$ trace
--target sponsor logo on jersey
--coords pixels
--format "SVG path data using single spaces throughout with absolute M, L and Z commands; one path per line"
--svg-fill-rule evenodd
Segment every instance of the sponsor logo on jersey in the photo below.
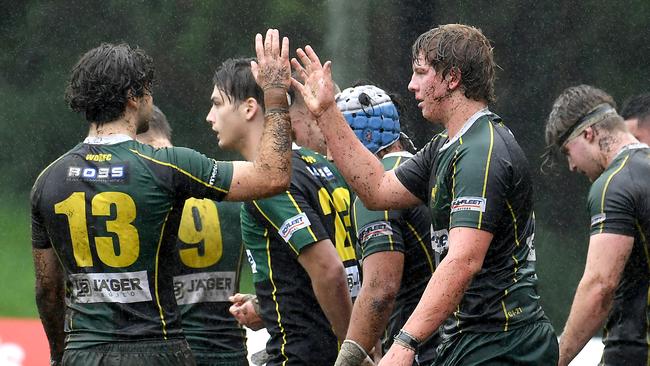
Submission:
M 486 199 L 481 197 L 460 197 L 456 199 L 451 203 L 451 211 L 452 213 L 460 211 L 474 211 L 485 212 L 486 204 Z
M 318 167 L 314 166 L 306 166 L 307 169 L 314 177 L 319 178 L 323 178 L 327 180 L 332 180 L 336 178 L 331 169 L 327 166 Z
M 81 167 L 79 166 L 69 166 L 68 168 L 66 180 L 71 181 L 80 181 L 104 183 L 121 183 L 126 182 L 128 168 L 125 164 L 120 164 L 118 165 L 90 166 Z
M 393 235 L 393 231 L 390 222 L 384 221 L 378 221 L 366 225 L 358 232 L 358 236 L 359 240 L 362 245 L 366 244 L 370 239 L 382 236 L 386 236 Z
M 204 272 L 178 276 L 174 276 L 174 290 L 177 303 L 181 305 L 208 302 L 224 302 L 228 301 L 228 297 L 235 293 L 235 288 L 236 272 Z
M 305 228 L 310 226 L 310 221 L 305 213 L 301 213 L 286 220 L 279 229 L 279 234 L 287 243 L 295 232 L 300 229 Z
M 309 164 L 312 164 L 316 162 L 316 158 L 312 157 L 313 156 L 308 156 L 302 155 L 301 158 L 303 160 Z
M 360 292 L 361 284 L 359 270 L 358 265 L 357 267 L 356 263 L 345 268 L 347 277 L 347 282 L 351 298 L 356 298 Z
M 605 213 L 601 213 L 591 217 L 591 226 L 594 226 L 599 224 L 605 221 L 606 219 L 606 215 Z
M 251 267 L 252 273 L 257 273 L 256 264 L 256 263 L 252 254 L 250 250 L 248 249 L 246 249 L 246 255 Z
M 71 274 L 69 277 L 72 284 L 72 302 L 81 304 L 90 303 L 112 302 L 117 303 L 130 303 L 147 301 L 151 301 L 152 297 L 149 288 L 147 273 L 146 271 L 140 271 L 136 272 L 112 273 L 85 273 Z
M 210 185 L 214 185 L 216 178 L 218 174 L 218 166 L 217 161 L 213 159 L 213 166 L 210 177 L 208 183 Z
M 448 246 L 448 241 L 449 233 L 447 229 L 444 229 L 435 231 L 432 226 L 431 231 L 431 242 L 432 248 L 435 252 L 439 254 L 443 254 L 447 250 Z
M 112 159 L 112 154 L 87 154 L 85 158 L 85 160 L 90 161 L 100 162 L 109 161 Z

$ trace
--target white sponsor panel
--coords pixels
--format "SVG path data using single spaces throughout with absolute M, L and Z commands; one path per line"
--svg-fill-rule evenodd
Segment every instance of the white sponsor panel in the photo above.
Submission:
M 235 289 L 236 273 L 234 272 L 208 272 L 177 276 L 174 277 L 174 287 L 176 299 L 179 305 L 207 302 L 224 302 L 229 301 L 228 297 L 234 295 Z
M 605 213 L 601 213 L 591 217 L 591 226 L 594 226 L 599 224 L 605 221 L 606 219 L 606 215 Z
M 534 243 L 534 233 L 526 239 L 526 243 L 529 248 L 529 252 L 527 258 L 527 260 L 532 262 L 536 261 L 536 253 Z
M 305 213 L 301 213 L 286 220 L 279 229 L 278 232 L 283 239 L 288 243 L 290 239 L 295 232 L 302 228 L 310 227 L 310 221 Z
M 252 254 L 250 250 L 246 248 L 246 252 L 247 258 L 251 267 L 252 273 L 257 273 L 256 264 L 256 263 Z
M 435 231 L 431 226 L 431 242 L 432 248 L 435 252 L 439 254 L 443 254 L 447 250 L 448 246 L 448 241 L 449 233 L 447 229 L 443 229 Z
M 366 225 L 359 230 L 358 236 L 360 243 L 365 244 L 369 240 L 376 237 L 383 236 L 393 235 L 393 231 L 390 222 L 384 221 L 378 221 Z
M 347 276 L 347 280 L 350 296 L 353 298 L 357 297 L 361 287 L 360 277 L 359 270 L 358 266 L 356 264 L 345 268 Z
M 451 203 L 451 211 L 452 213 L 460 211 L 472 211 L 485 212 L 486 206 L 486 199 L 482 197 L 460 197 L 456 199 Z
M 152 297 L 149 288 L 148 277 L 146 271 L 139 271 L 137 272 L 111 273 L 85 273 L 73 274 L 69 276 L 72 286 L 72 302 L 81 304 L 90 303 L 110 302 L 121 303 L 129 303 L 151 301 Z

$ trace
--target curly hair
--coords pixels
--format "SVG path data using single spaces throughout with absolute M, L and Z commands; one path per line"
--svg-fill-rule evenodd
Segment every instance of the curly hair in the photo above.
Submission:
M 127 99 L 134 97 L 142 97 L 146 92 L 150 94 L 154 79 L 154 67 L 152 59 L 140 48 L 132 48 L 126 44 L 117 44 L 104 43 L 99 46 L 85 53 L 73 68 L 70 79 L 65 92 L 65 99 L 71 109 L 78 113 L 83 112 L 87 121 L 100 124 L 116 120 L 124 115 Z
M 496 64 L 493 57 L 493 48 L 488 40 L 482 33 L 480 29 L 461 24 L 446 24 L 430 30 L 420 35 L 412 46 L 412 63 L 417 64 L 420 55 L 424 56 L 425 62 L 433 67 L 436 72 L 441 74 L 444 79 L 453 69 L 460 71 L 461 77 L 461 84 L 464 89 L 464 94 L 468 99 L 484 100 L 491 104 L 496 100 L 494 88 Z
M 256 99 L 259 105 L 264 109 L 264 95 L 263 91 L 259 86 L 256 81 L 251 70 L 251 61 L 256 60 L 253 58 L 233 58 L 225 60 L 214 74 L 213 82 L 217 89 L 222 91 L 235 106 L 250 97 Z

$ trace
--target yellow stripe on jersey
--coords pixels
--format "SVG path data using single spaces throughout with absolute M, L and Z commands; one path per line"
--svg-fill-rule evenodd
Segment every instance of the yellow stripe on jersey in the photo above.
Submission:
M 155 285 L 154 289 L 155 291 L 156 303 L 158 307 L 162 325 L 163 337 L 166 341 L 167 337 L 166 322 L 160 300 L 158 287 L 159 285 L 159 256 L 164 232 L 168 217 L 171 211 L 171 209 L 166 215 L 161 228 L 160 237 L 158 242 L 158 246 L 156 251 L 155 266 Z
M 275 308 L 277 315 L 277 323 L 279 327 L 282 337 L 281 353 L 284 358 L 282 365 L 286 365 L 288 358 L 285 353 L 286 339 L 286 333 L 283 327 L 282 323 L 282 319 L 279 308 L 279 304 L 277 300 L 277 288 L 273 279 L 273 273 L 271 261 L 270 246 L 270 238 L 268 235 L 266 238 L 266 248 L 268 261 L 269 274 L 269 278 L 273 288 L 272 294 L 272 298 L 275 304 Z
M 601 199 L 601 214 L 604 214 L 604 205 L 605 197 L 608 186 L 612 179 L 625 165 L 629 157 L 629 155 L 624 158 L 624 159 L 620 166 L 608 177 L 604 186 Z M 600 225 L 599 233 L 602 233 L 604 229 L 604 220 L 602 221 Z
M 414 235 L 415 236 L 423 251 L 427 259 L 431 272 L 432 273 L 434 272 L 434 268 L 432 262 L 432 260 L 421 237 L 419 235 L 413 226 L 407 221 L 406 222 L 407 226 Z
M 192 179 L 200 183 L 209 188 L 211 188 L 223 193 L 228 193 L 228 190 L 224 190 L 224 189 L 219 187 L 213 186 L 192 175 L 192 174 L 184 170 L 179 167 L 169 163 L 160 161 L 151 157 L 145 155 L 131 148 L 130 151 L 139 156 L 155 163 L 175 169 L 180 172 Z
M 485 200 L 487 186 L 488 176 L 491 158 L 493 148 L 494 140 L 494 132 L 492 123 L 488 123 L 490 131 L 490 144 L 486 163 L 484 181 L 482 196 Z M 479 216 L 478 229 L 481 229 L 483 211 L 480 211 Z
M 516 246 L 519 246 L 520 242 L 518 237 L 518 233 L 516 216 L 513 210 L 511 205 L 507 199 L 506 200 L 506 204 L 511 215 L 513 220 L 514 230 L 514 236 L 516 244 Z
M 389 242 L 391 252 L 392 250 L 393 252 L 394 248 L 393 235 L 387 235 Z M 386 209 L 384 212 L 384 218 L 387 223 L 389 222 L 388 213 L 388 212 Z
M 294 205 L 298 212 L 298 213 L 302 213 L 303 212 L 300 208 L 296 201 L 293 197 L 291 193 L 288 191 L 286 191 L 287 194 L 289 198 Z M 307 226 L 307 228 L 312 237 L 314 241 L 317 241 L 317 237 L 316 236 L 313 232 L 311 228 L 311 226 Z
M 253 203 L 258 210 L 269 223 L 274 227 L 277 232 L 279 232 L 279 229 L 273 222 L 264 212 L 258 204 L 254 199 Z M 296 255 L 300 255 L 299 254 L 293 246 L 289 244 L 289 247 L 294 251 Z
M 503 299 L 501 302 L 505 318 L 505 320 L 504 331 L 508 331 L 509 316 L 505 305 L 505 301 Z M 504 294 L 504 299 L 508 295 L 508 291 L 506 288 Z

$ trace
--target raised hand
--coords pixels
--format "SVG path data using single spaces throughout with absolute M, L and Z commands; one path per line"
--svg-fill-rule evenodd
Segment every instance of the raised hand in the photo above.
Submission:
M 277 29 L 268 29 L 264 41 L 261 34 L 257 34 L 255 40 L 255 48 L 257 57 L 257 61 L 251 61 L 251 70 L 258 85 L 265 91 L 272 88 L 283 88 L 286 92 L 291 84 L 291 69 L 289 61 L 289 41 L 287 37 L 283 37 L 281 49 L 279 41 L 279 33 Z
M 302 48 L 297 49 L 297 56 L 300 62 L 294 58 L 290 61 L 292 66 L 303 80 L 303 83 L 297 80 L 292 78 L 292 86 L 302 94 L 305 104 L 312 114 L 317 118 L 326 110 L 332 106 L 335 106 L 335 98 L 334 85 L 331 74 L 331 61 L 327 61 L 323 66 L 315 51 L 308 44 L 303 52 Z

